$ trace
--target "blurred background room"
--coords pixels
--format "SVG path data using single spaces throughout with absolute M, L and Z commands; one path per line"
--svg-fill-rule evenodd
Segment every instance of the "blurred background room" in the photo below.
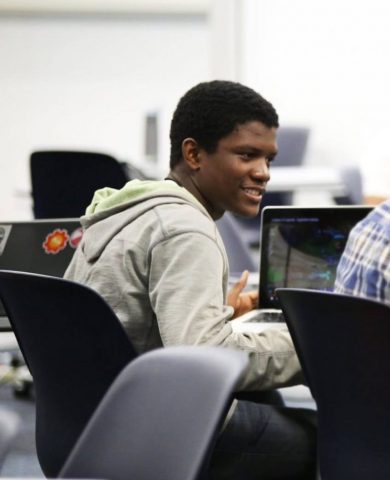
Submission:
M 390 36 L 390 7 L 385 0 L 362 1 L 334 0 L 315 2 L 308 0 L 190 0 L 183 1 L 165 0 L 0 0 L 0 165 L 1 171 L 0 218 L 16 220 L 32 218 L 29 156 L 35 150 L 78 150 L 102 152 L 139 167 L 149 176 L 161 178 L 167 171 L 169 154 L 169 122 L 177 100 L 187 89 L 199 82 L 216 78 L 240 81 L 254 88 L 273 103 L 279 112 L 281 127 L 302 127 L 310 131 L 303 161 L 308 165 L 340 167 L 358 167 L 362 177 L 365 197 L 387 197 L 390 178 L 387 145 L 390 68 L 387 52 Z M 308 192 L 297 193 L 295 201 L 306 202 Z M 315 202 L 324 200 L 317 196 Z
M 279 155 L 272 166 L 267 203 L 314 205 L 376 203 L 390 196 L 390 146 L 387 141 L 390 130 L 390 64 L 388 50 L 390 43 L 390 3 L 386 0 L 204 0 L 0 0 L 0 223 L 45 217 L 34 209 L 31 161 L 33 152 L 49 151 L 93 152 L 112 157 L 125 167 L 129 177 L 162 178 L 168 173 L 170 120 L 178 99 L 196 83 L 217 79 L 238 81 L 255 89 L 275 106 L 280 118 Z M 34 397 L 31 377 L 21 378 L 18 348 L 11 333 L 1 332 L 0 339 L 1 384 L 13 387 L 0 390 L 0 404 L 23 419 L 16 441 L 0 472 L 0 476 L 42 476 L 34 450 Z M 243 246 L 244 268 L 258 269 L 259 221 L 247 235 L 227 218 L 221 230 L 227 247 L 239 253 L 238 242 L 245 241 L 250 245 L 252 257 Z M 50 185 L 59 198 L 74 197 L 79 187 L 66 169 L 59 167 L 52 175 Z

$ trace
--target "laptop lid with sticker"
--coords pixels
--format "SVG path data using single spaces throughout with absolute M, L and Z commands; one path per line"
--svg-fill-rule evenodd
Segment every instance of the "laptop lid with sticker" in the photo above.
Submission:
M 53 219 L 47 220 L 15 221 L 16 222 L 0 221 L 0 269 L 22 271 L 62 277 L 82 236 L 82 229 L 78 219 Z M 0 300 L 0 317 L 6 316 L 4 308 Z

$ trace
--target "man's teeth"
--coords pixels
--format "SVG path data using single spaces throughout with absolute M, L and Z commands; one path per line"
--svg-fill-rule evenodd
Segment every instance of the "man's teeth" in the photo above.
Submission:
M 259 191 L 255 189 L 245 188 L 244 191 L 252 195 L 260 195 L 260 192 Z

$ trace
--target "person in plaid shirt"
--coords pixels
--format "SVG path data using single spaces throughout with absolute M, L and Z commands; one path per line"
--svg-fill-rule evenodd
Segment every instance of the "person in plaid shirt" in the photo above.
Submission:
M 345 249 L 338 265 L 334 289 L 335 293 L 340 293 L 370 298 L 390 305 L 390 200 L 387 200 L 374 209 L 351 230 Z

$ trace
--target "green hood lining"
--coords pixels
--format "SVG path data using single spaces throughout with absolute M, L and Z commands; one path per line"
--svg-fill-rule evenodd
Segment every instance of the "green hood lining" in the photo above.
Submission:
M 109 187 L 101 188 L 95 192 L 91 203 L 86 210 L 86 215 L 90 215 L 110 209 L 130 202 L 134 200 L 138 200 L 143 197 L 147 197 L 152 194 L 165 193 L 170 193 L 177 194 L 188 199 L 192 203 L 196 202 L 200 204 L 194 196 L 184 188 L 169 180 L 160 181 L 150 180 L 141 180 L 135 179 L 128 182 L 120 189 L 116 189 Z

